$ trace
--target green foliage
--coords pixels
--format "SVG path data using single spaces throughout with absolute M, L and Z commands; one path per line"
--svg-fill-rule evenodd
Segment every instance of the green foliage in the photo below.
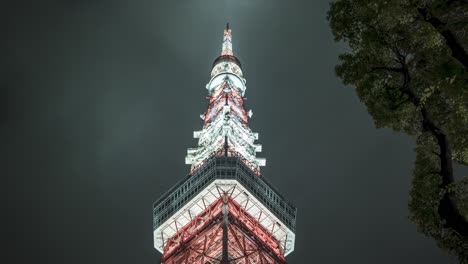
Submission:
M 435 136 L 441 134 L 448 140 L 450 150 L 445 154 L 456 162 L 468 165 L 468 71 L 453 54 L 453 48 L 448 45 L 441 31 L 449 30 L 463 43 L 468 43 L 464 33 L 468 19 L 468 6 L 464 0 L 443 1 L 438 0 L 339 0 L 331 4 L 328 17 L 335 39 L 347 43 L 349 51 L 339 56 L 339 63 L 336 67 L 336 72 L 345 84 L 354 86 L 361 101 L 365 104 L 377 127 L 388 127 L 416 137 L 417 141 L 413 185 L 409 207 L 412 221 L 416 223 L 420 231 L 436 239 L 439 246 L 457 255 L 462 263 L 468 263 L 468 238 L 460 236 L 456 231 L 446 226 L 438 211 L 440 201 L 448 191 L 460 210 L 466 212 L 466 198 L 468 194 L 468 180 L 447 185 L 442 183 L 440 145 Z M 434 27 L 427 19 L 436 16 L 442 23 L 443 29 Z M 421 12 L 428 14 L 424 18 Z
M 409 203 L 409 208 L 411 213 L 410 218 L 417 226 L 419 231 L 436 239 L 439 246 L 451 252 L 457 252 L 460 263 L 468 263 L 468 243 L 458 234 L 451 229 L 444 228 L 444 220 L 439 216 L 438 212 L 439 202 L 446 192 L 450 193 L 457 201 L 460 210 L 467 216 L 468 194 L 468 177 L 463 181 L 451 184 L 445 188 L 440 188 L 441 183 L 441 179 L 437 172 L 441 169 L 438 165 L 438 157 L 436 153 L 438 147 L 431 135 L 427 133 L 423 133 L 417 139 L 415 168 L 413 172 L 414 176 L 412 183 L 412 188 L 410 193 L 411 199 Z

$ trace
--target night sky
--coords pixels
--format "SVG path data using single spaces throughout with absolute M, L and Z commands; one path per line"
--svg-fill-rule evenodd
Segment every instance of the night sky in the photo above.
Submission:
M 72 1 L 15 1 L 0 8 L 4 27 L 1 48 L 1 150 L 6 171 L 2 186 L 6 191 L 6 206 L 3 229 L 9 245 L 7 255 L 11 263 L 113 263 L 158 263 L 160 255 L 152 246 L 152 203 L 188 173 L 189 167 L 183 163 L 187 148 L 197 146 L 191 134 L 203 126 L 199 116 L 207 107 L 205 84 L 209 81 L 211 64 L 221 51 L 222 32 L 228 20 L 232 25 L 234 52 L 242 63 L 247 85 L 247 109 L 254 109 L 250 128 L 259 133 L 263 151 L 259 156 L 268 158 L 262 173 L 298 208 L 296 250 L 287 258 L 290 264 L 392 263 L 453 263 L 452 259 L 439 249 L 432 239 L 424 237 L 408 219 L 407 205 L 414 158 L 414 139 L 387 129 L 375 129 L 373 121 L 351 87 L 345 87 L 334 73 L 337 56 L 346 46 L 334 42 L 326 20 L 328 1 L 240 0 L 142 0 L 122 1 L 76 0 Z

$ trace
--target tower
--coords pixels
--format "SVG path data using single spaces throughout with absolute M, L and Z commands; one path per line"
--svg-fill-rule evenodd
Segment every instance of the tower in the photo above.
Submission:
M 256 153 L 261 152 L 262 146 L 254 142 L 258 139 L 258 134 L 251 131 L 248 120 L 252 115 L 252 110 L 246 111 L 244 104 L 246 87 L 240 61 L 233 55 L 231 30 L 228 23 L 223 36 L 222 53 L 213 63 L 210 80 L 206 87 L 208 91 L 208 110 L 200 116 L 203 120 L 203 130 L 194 132 L 194 138 L 198 138 L 198 146 L 187 150 L 186 163 L 191 165 L 190 173 L 153 204 L 153 224 L 154 246 L 162 255 L 161 264 L 186 264 L 190 263 L 211 264 L 278 264 L 286 263 L 285 257 L 294 250 L 295 232 L 296 208 L 278 192 L 276 188 L 268 182 L 260 172 L 260 167 L 265 165 L 266 159 L 256 157 Z

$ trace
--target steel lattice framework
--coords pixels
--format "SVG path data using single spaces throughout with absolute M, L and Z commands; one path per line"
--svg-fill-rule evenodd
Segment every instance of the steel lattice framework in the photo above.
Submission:
M 239 204 L 231 197 L 229 190 L 222 193 L 221 197 L 197 216 L 187 225 L 181 229 L 169 240 L 165 247 L 162 263 L 170 264 L 175 263 L 218 263 L 222 261 L 224 252 L 228 253 L 229 263 L 285 263 L 284 256 L 281 250 L 280 242 L 254 218 Z
M 296 211 L 295 207 L 288 201 L 261 175 L 259 167 L 265 165 L 265 159 L 256 157 L 256 153 L 261 151 L 261 145 L 255 143 L 259 135 L 251 131 L 248 122 L 253 113 L 244 109 L 244 96 L 246 88 L 239 60 L 232 53 L 232 34 L 228 24 L 224 32 L 221 55 L 214 61 L 210 81 L 206 87 L 209 94 L 207 111 L 200 116 L 203 120 L 203 130 L 194 132 L 194 137 L 199 139 L 197 147 L 187 151 L 186 163 L 192 165 L 188 176 L 180 181 L 155 203 L 153 209 L 153 231 L 155 248 L 163 254 L 161 264 L 186 264 L 190 263 L 211 264 L 217 263 L 280 264 L 286 263 L 285 257 L 294 250 Z
M 252 111 L 246 111 L 244 107 L 244 95 L 246 88 L 246 80 L 244 79 L 239 60 L 233 55 L 232 48 L 232 38 L 231 31 L 228 27 L 224 32 L 223 46 L 221 55 L 215 60 L 211 74 L 211 81 L 206 85 L 209 95 L 209 102 L 207 111 L 201 116 L 204 121 L 203 130 L 194 132 L 194 137 L 199 139 L 197 148 L 188 149 L 186 160 L 186 164 L 192 164 L 191 173 L 204 164 L 213 154 L 228 148 L 232 153 L 236 153 L 243 158 L 251 169 L 259 173 L 259 167 L 265 165 L 266 161 L 264 158 L 257 158 L 256 153 L 262 151 L 262 146 L 253 142 L 258 139 L 258 134 L 251 131 L 248 122 L 248 118 L 252 116 Z

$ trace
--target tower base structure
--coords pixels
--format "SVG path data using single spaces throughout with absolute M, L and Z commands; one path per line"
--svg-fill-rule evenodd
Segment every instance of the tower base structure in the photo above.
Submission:
M 220 198 L 194 221 L 176 234 L 175 239 L 170 241 L 174 245 L 169 245 L 168 249 L 173 246 L 172 250 L 165 252 L 161 262 L 165 264 L 194 263 L 223 263 L 221 264 L 275 263 L 281 264 L 286 263 L 278 240 L 271 236 L 256 220 L 246 213 L 244 209 L 230 196 L 228 192 L 223 192 Z M 177 247 L 177 244 L 183 242 L 183 246 Z
M 175 186 L 164 196 L 154 204 L 154 238 L 155 246 L 163 255 L 161 263 L 168 264 L 208 263 L 233 264 L 248 263 L 281 264 L 286 263 L 285 256 L 294 250 L 295 226 L 296 209 L 261 176 L 257 176 L 244 162 L 237 157 L 213 157 L 195 174 L 184 179 Z

